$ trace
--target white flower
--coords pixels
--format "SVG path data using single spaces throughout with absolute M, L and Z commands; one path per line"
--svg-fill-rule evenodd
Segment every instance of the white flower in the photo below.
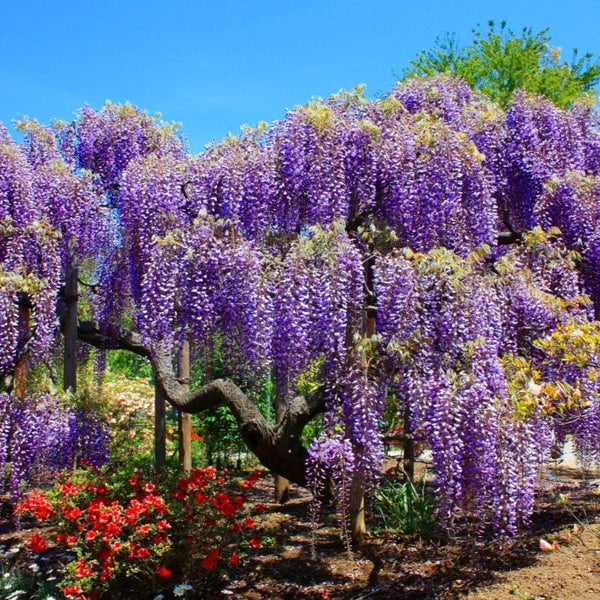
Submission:
M 159 595 L 155 596 L 154 600 L 164 600 L 164 595 L 162 594 L 157 594 Z
M 530 380 L 528 384 L 528 390 L 532 395 L 537 396 L 539 395 L 542 390 L 542 386 L 537 384 L 532 380 Z
M 193 588 L 190 584 L 184 583 L 177 586 L 173 589 L 173 594 L 178 597 L 183 597 L 187 591 L 191 591 Z
M 58 600 L 53 596 L 49 595 L 43 600 Z
M 31 563 L 29 566 L 29 567 L 34 573 L 39 571 L 40 569 L 39 565 L 35 563 Z

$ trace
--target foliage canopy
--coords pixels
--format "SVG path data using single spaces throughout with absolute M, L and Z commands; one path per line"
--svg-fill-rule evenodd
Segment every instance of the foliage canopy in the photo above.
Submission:
M 487 29 L 479 28 L 473 30 L 474 39 L 468 46 L 460 46 L 455 34 L 449 33 L 437 38 L 433 48 L 420 52 L 405 71 L 405 77 L 434 75 L 444 73 L 460 76 L 474 89 L 479 90 L 500 103 L 503 107 L 507 106 L 516 90 L 523 89 L 530 93 L 543 95 L 558 106 L 565 108 L 582 99 L 596 100 L 596 86 L 600 80 L 600 63 L 589 52 L 582 55 L 575 48 L 570 62 L 563 60 L 560 48 L 552 46 L 548 28 L 536 32 L 531 28 L 523 28 L 519 34 L 507 27 L 504 21 L 498 27 L 490 20 Z

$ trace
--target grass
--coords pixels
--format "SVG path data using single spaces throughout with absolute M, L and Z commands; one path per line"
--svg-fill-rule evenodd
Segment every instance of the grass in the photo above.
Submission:
M 419 481 L 415 483 L 405 476 L 404 482 L 391 481 L 385 482 L 377 492 L 375 506 L 376 513 L 381 524 L 379 529 L 401 535 L 419 535 L 425 538 L 432 537 L 436 524 L 434 513 L 434 504 L 433 499 L 426 489 L 426 472 Z

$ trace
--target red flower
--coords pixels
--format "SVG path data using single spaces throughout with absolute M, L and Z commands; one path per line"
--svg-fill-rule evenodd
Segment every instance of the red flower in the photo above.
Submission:
M 112 522 L 111 522 L 106 525 L 106 526 L 104 530 L 104 538 L 102 539 L 107 539 L 118 536 L 121 532 L 121 528 L 116 523 Z
M 137 476 L 131 476 L 128 481 L 131 487 L 135 487 L 137 485 L 138 481 L 139 480 Z
M 259 537 L 254 537 L 249 540 L 249 542 L 250 546 L 255 549 L 259 548 L 261 544 L 261 541 Z
M 81 558 L 81 559 L 77 560 L 75 564 L 74 576 L 79 579 L 86 577 L 93 574 L 93 570 L 88 567 L 85 562 L 85 559 Z
M 219 549 L 213 547 L 206 556 L 201 562 L 201 567 L 207 570 L 211 570 L 216 567 L 219 556 Z
M 164 535 L 157 535 L 152 538 L 152 544 L 154 545 L 158 545 L 162 543 L 167 543 L 169 542 L 169 538 L 168 536 L 163 534 Z
M 71 483 L 67 483 L 60 486 L 60 492 L 65 495 L 75 495 L 79 492 L 77 486 Z
M 240 562 L 240 558 L 239 554 L 235 553 L 233 554 L 232 554 L 229 560 L 229 563 L 232 565 L 236 565 Z
M 145 535 L 149 533 L 150 532 L 150 528 L 147 524 L 143 524 L 145 525 L 138 526 L 135 530 L 136 533 L 140 535 Z
M 37 553 L 45 550 L 47 546 L 47 542 L 42 537 L 35 533 L 30 540 L 29 544 L 32 551 Z
M 142 490 L 147 493 L 152 493 L 155 489 L 155 488 L 154 484 L 150 483 L 148 483 L 142 486 Z
M 76 544 L 78 539 L 77 536 L 71 535 L 72 536 L 67 536 L 66 541 L 66 542 L 68 546 L 72 546 Z
M 164 530 L 171 529 L 171 525 L 167 521 L 163 519 L 164 520 L 159 520 L 156 525 L 157 525 L 157 529 L 160 531 Z
M 55 539 L 57 543 L 62 543 L 66 542 L 67 537 L 66 534 L 62 533 L 58 533 L 57 535 L 56 533 Z
M 254 523 L 254 521 L 250 518 L 248 517 L 244 519 L 243 523 L 244 527 L 249 528 L 253 527 Z
M 77 585 L 74 585 L 70 586 L 65 586 L 62 590 L 64 595 L 67 596 L 74 596 L 83 592 L 83 588 L 81 586 Z
M 44 493 L 36 490 L 33 490 L 25 500 L 17 505 L 15 512 L 18 514 L 25 511 L 31 512 L 39 520 L 43 520 L 52 515 L 53 514 L 52 505 L 46 498 Z
M 161 513 L 165 513 L 168 509 L 161 497 L 151 494 L 143 499 L 144 504 L 147 506 L 153 507 L 157 512 Z
M 86 541 L 90 541 L 94 540 L 97 536 L 98 535 L 97 531 L 93 530 L 90 530 L 85 533 L 85 539 Z
M 242 487 L 246 488 L 250 488 L 253 487 L 256 482 L 259 478 L 261 474 L 261 473 L 257 468 L 247 479 L 241 482 Z
M 75 520 L 81 516 L 83 511 L 79 508 L 77 507 L 73 507 L 64 510 L 64 515 L 67 519 L 74 520 Z
M 161 566 L 157 570 L 157 576 L 162 579 L 166 579 L 170 577 L 172 575 L 172 571 L 169 569 Z
M 137 550 L 135 554 L 135 558 L 140 559 L 146 558 L 151 555 L 150 549 L 143 547 Z
M 256 512 L 257 514 L 261 514 L 263 513 L 265 509 L 263 505 L 261 504 L 257 504 L 255 507 Z
M 111 561 L 112 553 L 111 549 L 108 547 L 103 547 L 98 553 L 98 557 L 101 563 L 103 564 L 109 562 L 114 562 L 112 561 Z
M 231 500 L 227 494 L 220 492 L 213 497 L 212 502 L 213 506 L 224 516 L 229 517 L 234 516 L 237 509 L 235 505 Z

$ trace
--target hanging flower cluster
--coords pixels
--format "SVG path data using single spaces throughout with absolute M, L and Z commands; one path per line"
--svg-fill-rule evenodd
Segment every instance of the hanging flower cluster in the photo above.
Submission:
M 58 472 L 77 464 L 85 464 L 100 468 L 109 459 L 109 436 L 107 423 L 93 413 L 63 406 L 57 398 L 46 394 L 37 394 L 22 400 L 13 398 L 7 394 L 0 394 L 0 488 L 4 492 L 7 465 L 10 461 L 9 485 L 10 497 L 14 501 L 22 497 L 29 486 L 49 485 Z

